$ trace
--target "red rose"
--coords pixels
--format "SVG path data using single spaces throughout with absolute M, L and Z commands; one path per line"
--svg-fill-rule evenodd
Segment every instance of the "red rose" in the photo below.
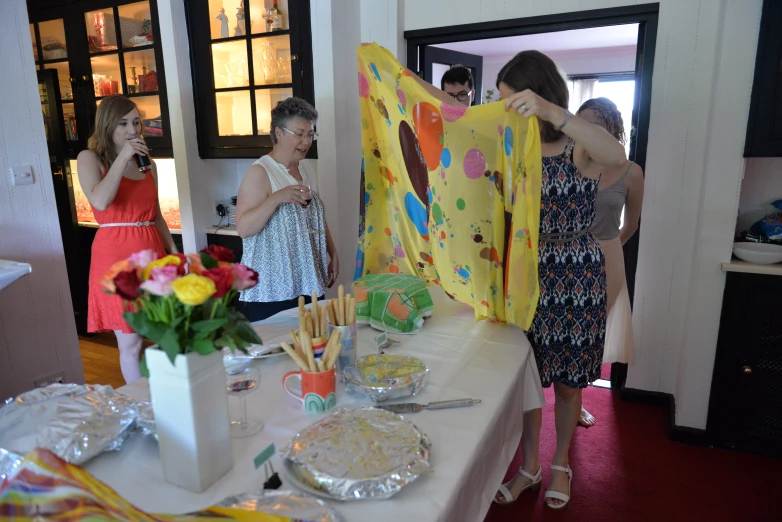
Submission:
M 127 301 L 134 301 L 140 296 L 139 289 L 141 282 L 136 271 L 129 271 L 127 272 L 121 272 L 113 279 L 116 289 L 116 293 Z
M 178 254 L 172 254 L 180 259 L 180 263 L 177 267 L 177 275 L 182 276 L 186 274 L 186 266 L 188 261 L 186 256 L 185 255 L 181 253 L 176 253 Z
M 233 276 L 231 268 L 217 267 L 202 272 L 201 275 L 209 278 L 213 280 L 217 290 L 213 297 L 218 298 L 223 297 L 232 287 Z
M 216 260 L 231 263 L 234 261 L 234 252 L 227 248 L 217 245 L 211 245 L 199 252 L 204 253 L 210 256 Z

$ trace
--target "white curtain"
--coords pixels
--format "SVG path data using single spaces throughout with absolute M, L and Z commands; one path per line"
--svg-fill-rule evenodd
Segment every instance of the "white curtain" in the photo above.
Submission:
M 594 97 L 595 86 L 597 85 L 598 79 L 581 79 L 577 80 L 568 80 L 569 98 L 569 110 L 575 114 L 584 102 Z

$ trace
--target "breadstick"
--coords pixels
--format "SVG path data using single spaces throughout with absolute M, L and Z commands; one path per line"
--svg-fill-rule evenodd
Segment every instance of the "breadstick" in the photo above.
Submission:
M 298 337 L 294 331 L 290 329 L 289 333 L 293 342 L 293 347 L 296 352 L 302 359 L 306 360 L 306 357 L 302 348 Z
M 332 369 L 340 353 L 342 348 L 342 343 L 338 341 L 335 345 L 334 349 L 332 349 L 326 362 L 326 366 L 328 370 Z
M 311 337 L 308 333 L 300 336 L 300 341 L 306 355 L 309 366 L 309 371 L 313 372 L 317 372 L 317 367 L 314 358 L 314 353 L 312 347 Z
M 282 341 L 281 346 L 285 352 L 289 354 L 290 356 L 303 371 L 309 371 L 309 367 L 300 357 L 294 350 L 291 346 Z
M 311 339 L 313 336 L 314 331 L 313 330 L 313 326 L 312 317 L 308 315 L 307 314 L 305 320 L 306 326 L 305 328 Z
M 327 335 L 327 328 L 326 323 L 327 325 L 326 316 L 326 309 L 324 308 L 320 308 L 319 311 L 320 315 L 319 320 L 320 318 L 320 330 L 321 336 L 323 336 Z
M 319 309 L 317 293 L 313 291 L 311 295 L 312 300 L 311 315 L 313 321 L 314 331 L 314 337 L 318 337 L 322 334 L 319 331 L 320 322 L 319 317 Z
M 346 326 L 353 324 L 356 321 L 355 316 L 355 300 L 352 296 L 348 296 L 348 306 L 347 321 Z
M 299 338 L 306 330 L 306 315 L 304 314 L 300 314 L 299 317 Z
M 299 316 L 305 313 L 305 300 L 304 296 L 300 296 L 299 295 L 298 300 Z
M 339 344 L 339 340 L 341 336 L 341 331 L 336 329 L 331 331 L 332 332 L 323 353 L 321 357 L 324 361 L 328 360 L 331 352 L 335 349 L 336 345 Z
M 319 372 L 325 372 L 326 370 L 326 368 L 322 358 L 321 358 L 317 360 L 317 364 Z
M 331 325 L 336 326 L 336 319 L 334 305 L 334 299 L 328 300 L 326 306 L 328 314 L 329 322 Z

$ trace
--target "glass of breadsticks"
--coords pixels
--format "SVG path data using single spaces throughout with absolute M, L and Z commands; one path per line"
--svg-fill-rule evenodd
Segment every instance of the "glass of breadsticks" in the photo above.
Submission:
M 299 332 L 290 331 L 293 347 L 287 343 L 282 343 L 282 347 L 304 371 L 315 372 L 329 371 L 334 367 L 342 347 L 340 342 L 341 332 L 335 330 L 328 333 L 327 328 L 327 306 L 320 306 L 317 296 L 313 291 L 312 298 L 312 305 L 309 310 L 306 309 L 303 295 L 299 299 Z
M 341 333 L 340 342 L 342 346 L 337 361 L 338 371 L 342 374 L 344 379 L 344 373 L 345 368 L 355 365 L 357 357 L 357 350 L 358 342 L 356 316 L 356 303 L 354 297 L 349 294 L 345 294 L 343 286 L 341 284 L 338 289 L 338 297 L 327 302 L 326 306 L 328 311 L 328 322 L 327 326 L 330 333 L 338 331 Z

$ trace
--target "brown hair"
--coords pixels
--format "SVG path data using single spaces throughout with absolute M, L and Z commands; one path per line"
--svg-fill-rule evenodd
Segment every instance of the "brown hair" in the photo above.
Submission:
M 105 168 L 109 169 L 117 157 L 115 145 L 112 138 L 114 131 L 124 116 L 133 110 L 138 108 L 134 102 L 121 95 L 111 95 L 102 99 L 97 109 L 94 128 L 93 132 L 88 141 L 87 147 L 96 153 Z M 143 133 L 143 122 L 141 128 Z
M 590 110 L 594 111 L 599 121 L 599 124 L 624 145 L 626 138 L 622 116 L 617 107 L 610 99 L 604 97 L 600 97 L 585 101 L 578 110 L 578 115 L 586 110 Z
M 498 74 L 496 84 L 499 89 L 500 83 L 504 83 L 516 92 L 529 89 L 546 100 L 565 109 L 568 107 L 569 95 L 565 78 L 552 59 L 538 51 L 531 50 L 520 52 L 505 65 Z M 540 130 L 541 138 L 544 143 L 552 142 L 560 139 L 563 135 L 562 131 L 556 131 L 552 123 L 540 120 Z

